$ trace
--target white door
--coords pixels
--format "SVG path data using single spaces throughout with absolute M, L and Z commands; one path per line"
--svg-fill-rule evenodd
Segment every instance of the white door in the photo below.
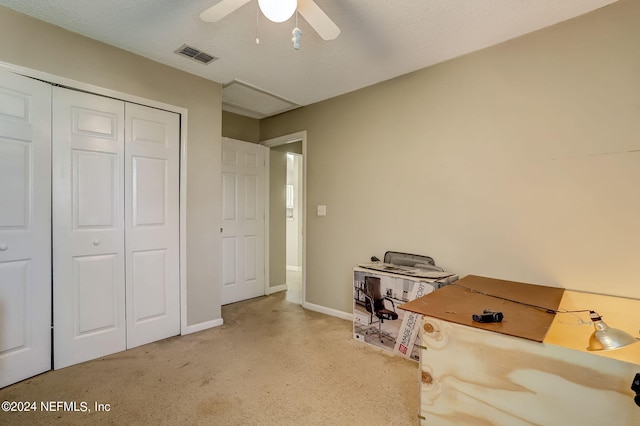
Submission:
M 179 334 L 180 328 L 179 243 L 179 115 L 143 106 L 126 103 L 125 142 L 125 198 L 126 280 L 127 348 L 133 347 Z
M 54 368 L 60 368 L 126 349 L 124 235 L 124 102 L 89 94 L 55 87 L 53 97 L 53 260 Z
M 224 138 L 222 146 L 222 216 L 223 220 L 222 235 L 222 270 L 223 276 L 222 305 L 259 296 L 264 295 L 265 273 L 265 252 L 264 248 L 265 226 L 265 146 Z
M 51 192 L 51 86 L 31 79 L 2 71 L 0 75 L 0 388 L 51 369 L 51 212 L 50 208 Z

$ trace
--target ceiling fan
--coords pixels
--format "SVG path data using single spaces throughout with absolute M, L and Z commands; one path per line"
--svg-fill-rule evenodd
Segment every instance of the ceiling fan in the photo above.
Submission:
M 263 14 L 269 19 L 275 22 L 283 22 L 287 20 L 297 11 L 324 40 L 332 40 L 337 38 L 341 31 L 334 22 L 325 14 L 313 0 L 258 0 L 259 7 Z M 204 22 L 217 22 L 252 0 L 222 0 L 199 15 Z

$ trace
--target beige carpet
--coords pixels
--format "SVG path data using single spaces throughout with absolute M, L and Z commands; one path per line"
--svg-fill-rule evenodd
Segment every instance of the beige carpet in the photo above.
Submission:
M 418 363 L 393 356 L 353 339 L 350 322 L 303 309 L 299 305 L 286 301 L 284 292 L 222 307 L 224 326 L 193 334 L 164 340 L 96 360 L 40 375 L 0 390 L 0 401 L 36 401 L 38 412 L 0 412 L 0 425 L 79 424 L 175 425 L 186 424 L 223 425 L 418 425 Z M 39 405 L 44 401 L 60 401 L 86 403 L 91 412 L 42 412 Z M 95 402 L 111 405 L 109 412 L 94 412 Z

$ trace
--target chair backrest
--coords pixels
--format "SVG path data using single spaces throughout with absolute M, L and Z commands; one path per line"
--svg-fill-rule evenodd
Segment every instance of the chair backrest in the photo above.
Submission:
M 382 292 L 381 287 L 381 281 L 379 277 L 365 276 L 365 292 L 369 297 L 373 299 L 374 303 L 374 310 L 378 311 L 379 310 L 384 308 L 384 304 Z

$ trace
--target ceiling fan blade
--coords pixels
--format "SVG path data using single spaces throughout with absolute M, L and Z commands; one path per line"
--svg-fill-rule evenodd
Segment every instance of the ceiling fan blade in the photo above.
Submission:
M 332 40 L 337 38 L 340 33 L 340 30 L 334 22 L 325 14 L 313 0 L 298 0 L 298 11 L 305 19 L 324 40 Z
M 210 8 L 204 11 L 199 15 L 201 20 L 205 22 L 216 22 L 220 20 L 233 12 L 250 1 L 252 0 L 222 0 Z

